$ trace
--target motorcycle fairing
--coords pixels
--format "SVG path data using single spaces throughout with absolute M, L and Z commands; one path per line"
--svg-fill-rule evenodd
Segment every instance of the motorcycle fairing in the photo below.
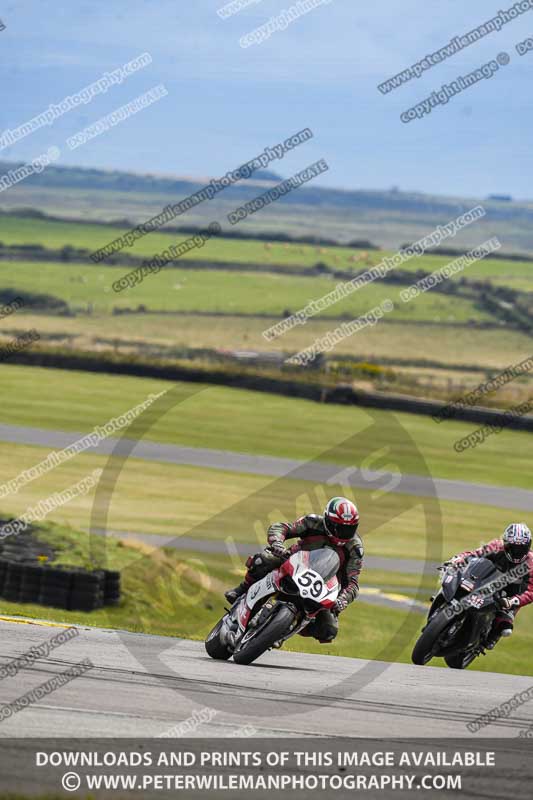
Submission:
M 322 551 L 308 551 L 300 550 L 293 554 L 278 568 L 269 573 L 263 578 L 251 585 L 246 594 L 242 598 L 237 609 L 237 617 L 240 630 L 245 630 L 255 607 L 267 597 L 280 590 L 280 584 L 284 577 L 290 576 L 297 586 L 300 594 L 304 599 L 310 598 L 324 608 L 333 608 L 339 593 L 339 584 L 336 576 L 336 572 L 340 563 L 338 556 L 333 550 L 329 549 L 324 557 L 319 555 Z M 325 572 L 325 577 L 318 573 L 319 569 Z M 309 586 L 304 585 L 309 579 Z M 312 569 L 311 565 L 315 565 L 316 569 Z

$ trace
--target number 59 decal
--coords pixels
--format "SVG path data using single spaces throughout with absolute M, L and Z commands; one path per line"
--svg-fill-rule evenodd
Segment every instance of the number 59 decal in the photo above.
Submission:
M 294 574 L 293 578 L 300 590 L 301 595 L 304 597 L 309 597 L 318 602 L 329 593 L 322 577 L 317 573 L 310 569 L 308 569 L 303 572 Z

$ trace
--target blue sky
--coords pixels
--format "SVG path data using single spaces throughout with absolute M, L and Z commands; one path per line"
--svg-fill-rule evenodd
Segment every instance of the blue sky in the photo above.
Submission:
M 489 193 L 509 193 L 518 198 L 531 198 L 532 151 L 531 147 L 533 51 L 520 58 L 514 45 L 533 34 L 533 9 L 494 33 L 384 97 L 376 85 L 512 5 L 510 0 L 378 0 L 363 5 L 350 0 L 334 0 L 309 12 L 261 44 L 244 49 L 239 46 L 239 38 L 289 7 L 294 0 L 262 0 L 225 21 L 215 13 L 226 0 L 79 0 L 44 3 L 33 0 L 7 1 L 0 13 L 6 29 L 0 32 L 0 57 L 3 75 L 0 132 L 18 125 L 144 51 L 151 53 L 154 63 L 123 83 L 2 152 L 0 157 L 20 160 L 35 157 L 52 145 L 63 147 L 60 163 L 189 176 L 219 176 L 304 127 L 311 127 L 316 137 L 271 167 L 286 176 L 323 157 L 331 169 L 317 180 L 321 185 L 348 188 L 386 189 L 391 187 L 460 196 L 484 196 Z M 503 53 L 508 52 L 512 61 L 490 80 L 482 81 L 425 117 L 404 125 L 399 114 L 451 81 Z M 62 145 L 69 136 L 159 83 L 165 83 L 168 96 L 71 153 Z

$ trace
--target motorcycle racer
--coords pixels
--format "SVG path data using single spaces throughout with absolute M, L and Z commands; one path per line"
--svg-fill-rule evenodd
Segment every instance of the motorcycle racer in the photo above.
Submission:
M 247 573 L 240 585 L 225 593 L 226 600 L 232 604 L 249 589 L 251 585 L 279 566 L 294 553 L 300 550 L 311 550 L 329 546 L 336 550 L 341 564 L 337 577 L 342 588 L 333 611 L 322 610 L 313 621 L 302 631 L 300 635 L 312 636 L 322 643 L 330 643 L 338 634 L 338 616 L 349 604 L 355 600 L 359 592 L 358 578 L 362 569 L 364 552 L 362 540 L 357 533 L 359 522 L 359 513 L 355 504 L 343 497 L 333 497 L 327 504 L 323 515 L 310 513 L 299 518 L 292 523 L 278 522 L 271 525 L 267 534 L 268 546 L 261 552 L 248 558 L 246 562 Z M 286 539 L 297 538 L 297 542 L 287 549 L 284 544 Z
M 472 557 L 484 557 L 493 562 L 501 572 L 506 573 L 524 564 L 524 574 L 513 579 L 506 588 L 506 596 L 501 599 L 501 609 L 496 617 L 486 645 L 487 649 L 492 650 L 502 636 L 510 636 L 513 631 L 515 617 L 520 608 L 533 603 L 533 555 L 531 551 L 532 533 L 525 523 L 511 523 L 505 530 L 501 538 L 495 539 L 475 550 L 467 550 L 457 555 L 448 563 L 459 567 L 463 565 Z

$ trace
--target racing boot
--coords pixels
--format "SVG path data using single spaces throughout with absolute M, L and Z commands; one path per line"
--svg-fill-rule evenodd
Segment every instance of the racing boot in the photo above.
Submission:
M 486 650 L 493 650 L 500 638 L 507 638 L 511 636 L 513 632 L 513 628 L 512 624 L 507 623 L 504 627 L 501 627 L 495 631 L 490 633 L 486 646 Z
M 229 604 L 233 605 L 236 601 L 239 598 L 248 591 L 249 584 L 244 580 L 236 587 L 225 592 L 224 596 Z

